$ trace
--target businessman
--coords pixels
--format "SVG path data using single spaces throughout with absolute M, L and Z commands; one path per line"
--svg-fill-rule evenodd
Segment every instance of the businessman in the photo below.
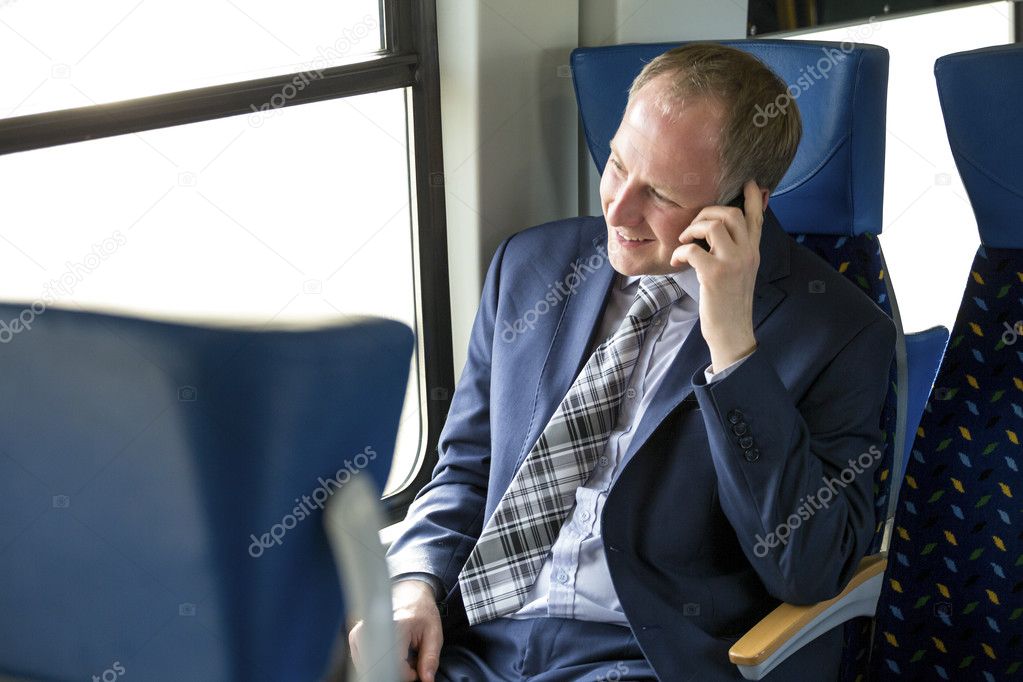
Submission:
M 489 268 L 463 371 L 439 443 L 439 463 L 408 511 L 408 527 L 388 550 L 404 680 L 440 681 L 741 680 L 727 653 L 736 639 L 782 601 L 804 605 L 832 597 L 845 588 L 875 531 L 872 480 L 883 446 L 879 421 L 895 339 L 894 324 L 853 285 L 785 234 L 766 204 L 795 155 L 802 129 L 796 104 L 752 122 L 768 102 L 784 101 L 785 83 L 746 52 L 714 44 L 689 44 L 653 59 L 636 78 L 599 187 L 604 216 L 561 221 L 522 231 L 501 243 Z M 842 644 L 839 626 L 802 649 L 767 676 L 767 680 L 835 679 Z M 356 666 L 369 671 L 373 662 L 359 659 L 360 624 L 349 635 Z

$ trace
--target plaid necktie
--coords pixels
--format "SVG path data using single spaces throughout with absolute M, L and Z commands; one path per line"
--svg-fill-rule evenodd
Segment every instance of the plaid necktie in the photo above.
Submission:
M 532 450 L 528 453 L 479 538 L 459 576 L 465 606 L 470 624 L 474 625 L 517 611 L 536 577 L 573 504 L 577 487 L 588 478 L 599 456 L 604 449 L 617 418 L 622 398 L 639 355 L 645 333 L 655 313 L 678 300 L 684 293 L 675 280 L 667 276 L 646 276 L 641 278 L 637 297 L 617 331 L 597 347 L 556 410 Z

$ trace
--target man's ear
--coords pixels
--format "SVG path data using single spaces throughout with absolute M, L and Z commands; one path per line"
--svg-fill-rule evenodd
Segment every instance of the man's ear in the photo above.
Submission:
M 770 194 L 770 190 L 762 189 L 761 192 L 761 196 L 763 204 L 763 209 L 764 207 L 765 211 L 768 205 Z

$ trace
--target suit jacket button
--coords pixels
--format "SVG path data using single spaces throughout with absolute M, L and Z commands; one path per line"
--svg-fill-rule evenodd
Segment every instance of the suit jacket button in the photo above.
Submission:
M 742 421 L 743 417 L 742 412 L 736 409 L 734 409 L 729 412 L 727 416 L 728 420 L 731 424 L 736 424 Z
M 746 422 L 742 421 L 732 426 L 732 430 L 735 435 L 740 436 L 746 434 L 748 430 L 748 426 Z
M 747 461 L 752 462 L 756 461 L 759 457 L 759 450 L 755 448 L 750 448 L 745 450 L 745 457 Z
M 739 445 L 744 449 L 751 448 L 753 444 L 753 440 L 752 436 L 747 435 L 742 437 L 738 440 Z

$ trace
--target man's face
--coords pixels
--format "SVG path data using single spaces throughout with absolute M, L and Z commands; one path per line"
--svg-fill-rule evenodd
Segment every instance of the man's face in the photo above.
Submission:
M 608 228 L 608 249 L 610 261 L 615 270 L 626 275 L 666 274 L 680 270 L 669 265 L 672 253 L 680 245 L 678 237 L 703 207 L 715 203 L 717 196 L 716 180 L 719 171 L 718 145 L 722 116 L 720 104 L 707 98 L 689 99 L 678 106 L 679 120 L 673 122 L 658 109 L 655 99 L 667 85 L 661 76 L 646 84 L 633 98 L 611 143 L 611 156 L 601 177 L 600 192 L 603 212 Z

